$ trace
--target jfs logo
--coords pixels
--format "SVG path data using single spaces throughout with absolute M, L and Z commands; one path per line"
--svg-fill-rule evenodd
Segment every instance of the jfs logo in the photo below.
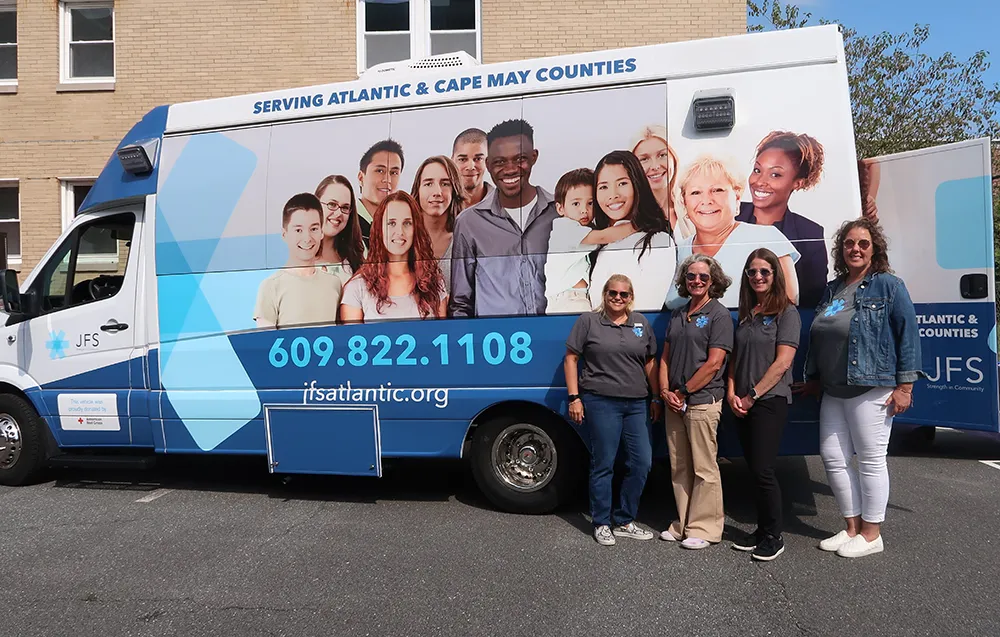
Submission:
M 78 336 L 78 339 L 76 345 L 76 349 L 94 348 L 98 347 L 100 342 L 99 339 L 99 333 L 83 333 Z

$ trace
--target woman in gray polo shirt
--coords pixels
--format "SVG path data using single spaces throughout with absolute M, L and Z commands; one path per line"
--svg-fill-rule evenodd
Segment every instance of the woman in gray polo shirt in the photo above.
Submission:
M 721 541 L 724 523 L 723 498 L 717 456 L 717 431 L 725 390 L 724 367 L 733 342 L 733 323 L 729 311 L 719 302 L 732 282 L 716 260 L 706 255 L 695 254 L 686 258 L 678 269 L 675 284 L 678 295 L 689 299 L 685 305 L 674 310 L 667 329 L 659 376 L 662 397 L 667 405 L 666 424 L 673 488 L 679 519 L 660 534 L 662 540 L 681 542 L 683 548 L 700 549 Z
M 732 363 L 728 366 L 727 401 L 737 419 L 738 432 L 747 463 L 755 482 L 758 529 L 733 543 L 734 550 L 751 551 L 754 560 L 771 561 L 783 552 L 781 491 L 775 475 L 774 468 L 791 399 L 791 367 L 800 339 L 801 321 L 797 310 L 787 297 L 784 274 L 776 254 L 763 247 L 750 253 L 746 261 L 739 296 L 739 322 L 736 329 Z
M 651 464 L 652 454 L 648 427 L 647 396 L 658 394 L 655 354 L 656 342 L 651 326 L 642 314 L 632 311 L 634 291 L 630 278 L 616 273 L 606 280 L 602 293 L 602 303 L 595 311 L 582 314 L 574 325 L 568 338 L 564 367 L 570 418 L 578 424 L 583 424 L 590 440 L 590 501 L 595 540 L 602 545 L 614 545 L 616 536 L 644 540 L 652 539 L 655 534 L 634 524 L 639 502 Z M 612 516 L 612 481 L 615 459 L 623 442 L 626 453 L 626 474 L 620 488 L 619 502 Z M 659 421 L 661 401 L 655 399 L 650 410 L 654 422 Z

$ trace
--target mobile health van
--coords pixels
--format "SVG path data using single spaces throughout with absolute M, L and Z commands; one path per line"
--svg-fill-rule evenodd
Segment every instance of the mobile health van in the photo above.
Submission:
M 635 307 L 650 319 L 661 342 L 675 294 L 675 266 L 720 224 L 737 224 L 715 255 L 736 282 L 723 299 L 734 310 L 745 255 L 765 245 L 779 256 L 807 329 L 831 268 L 830 243 L 843 221 L 858 216 L 864 205 L 876 210 L 892 240 L 890 258 L 917 302 L 928 381 L 918 383 L 907 423 L 998 431 L 997 369 L 988 141 L 981 140 L 857 164 L 843 46 L 836 25 L 479 66 L 439 59 L 368 73 L 357 81 L 165 106 L 150 111 L 121 141 L 71 225 L 23 282 L 6 270 L 1 294 L 7 315 L 0 337 L 0 483 L 25 484 L 49 462 L 174 454 L 257 454 L 273 472 L 381 476 L 383 458 L 467 457 L 480 488 L 501 509 L 529 512 L 550 511 L 577 487 L 586 463 L 585 437 L 568 419 L 562 364 L 567 334 L 580 313 L 596 308 L 604 282 L 617 271 L 630 275 L 636 288 Z M 817 452 L 817 402 L 804 397 L 794 403 L 783 452 Z M 583 169 L 616 188 L 588 187 L 595 219 L 556 207 L 560 180 Z M 769 148 L 783 148 L 792 173 L 764 176 L 756 159 Z M 699 175 L 713 176 L 711 210 L 690 205 Z M 600 229 L 621 233 L 587 245 L 581 239 Z M 723 426 L 722 454 L 740 453 Z M 663 431 L 650 425 L 662 451 Z

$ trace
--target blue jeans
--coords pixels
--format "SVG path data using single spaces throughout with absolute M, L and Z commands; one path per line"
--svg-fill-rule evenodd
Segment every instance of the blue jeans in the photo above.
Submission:
M 613 520 L 615 525 L 626 525 L 634 520 L 652 460 L 652 452 L 649 431 L 647 427 L 648 413 L 645 399 L 615 398 L 589 393 L 582 396 L 584 404 L 584 419 L 590 438 L 591 464 L 589 481 L 591 512 L 594 526 L 612 525 L 612 479 L 615 462 L 620 446 L 626 453 L 625 463 L 626 473 L 621 486 L 618 506 L 614 513 Z

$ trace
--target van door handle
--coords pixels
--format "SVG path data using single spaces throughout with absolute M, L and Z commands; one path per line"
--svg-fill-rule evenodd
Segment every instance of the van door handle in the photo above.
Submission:
M 101 326 L 100 329 L 107 332 L 116 332 L 128 329 L 128 324 L 123 323 L 119 323 L 112 319 L 106 324 Z

